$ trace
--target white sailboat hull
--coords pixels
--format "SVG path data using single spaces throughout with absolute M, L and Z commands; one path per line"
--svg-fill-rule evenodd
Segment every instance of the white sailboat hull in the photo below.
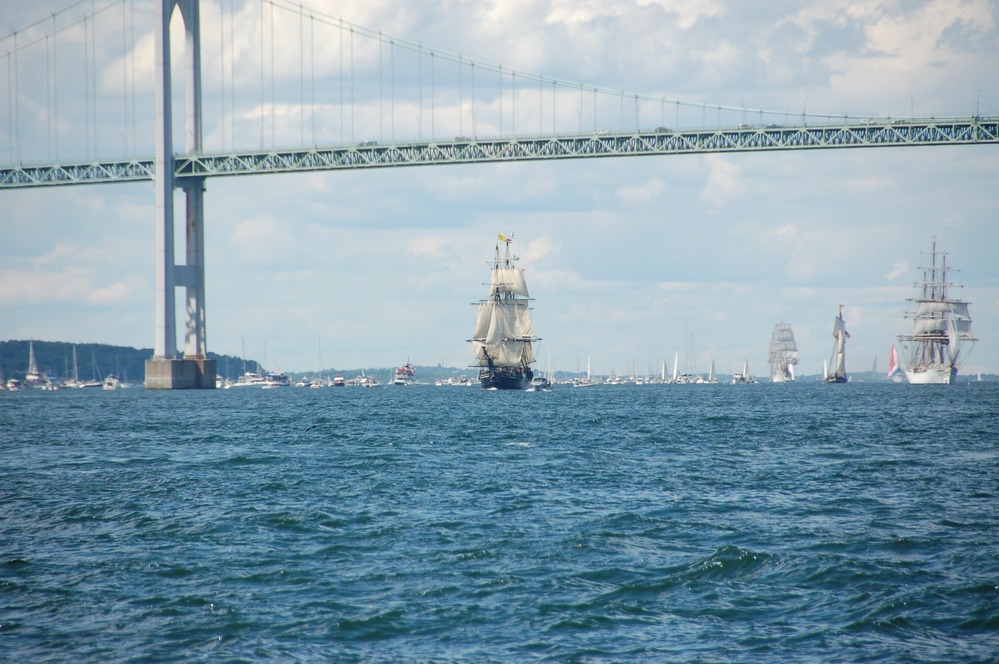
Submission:
M 957 368 L 949 364 L 934 364 L 911 369 L 906 369 L 905 374 L 907 379 L 910 384 L 950 384 L 954 382 L 957 374 Z

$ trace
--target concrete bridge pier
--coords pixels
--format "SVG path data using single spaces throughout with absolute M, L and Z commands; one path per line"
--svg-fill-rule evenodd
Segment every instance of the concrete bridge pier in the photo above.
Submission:
M 200 25 L 198 0 L 160 0 L 156 34 L 156 147 L 155 170 L 156 210 L 156 319 L 154 356 L 145 362 L 145 388 L 150 389 L 214 389 L 217 375 L 216 362 L 207 358 L 205 315 L 204 239 L 204 178 L 185 179 L 180 186 L 186 191 L 186 264 L 175 264 L 174 237 L 174 191 L 177 186 L 173 154 L 170 43 L 170 22 L 175 9 L 179 9 L 185 26 L 186 114 L 186 150 L 188 154 L 198 154 L 202 151 Z M 176 306 L 175 291 L 177 287 L 186 287 L 186 330 L 184 356 L 178 356 L 176 340 Z

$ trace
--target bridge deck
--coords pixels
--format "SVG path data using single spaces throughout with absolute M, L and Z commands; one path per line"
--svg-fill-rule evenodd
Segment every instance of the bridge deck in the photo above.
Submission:
M 356 146 L 320 147 L 219 154 L 176 155 L 176 177 L 183 178 L 409 166 L 601 157 L 877 147 L 957 145 L 999 143 L 999 116 L 962 118 L 851 122 L 842 124 L 786 127 L 774 125 L 697 130 L 673 130 L 661 128 L 651 132 L 599 132 L 588 134 L 506 138 L 466 138 L 385 145 L 367 143 Z M 83 163 L 0 166 L 0 189 L 129 182 L 153 180 L 154 164 L 152 158 Z

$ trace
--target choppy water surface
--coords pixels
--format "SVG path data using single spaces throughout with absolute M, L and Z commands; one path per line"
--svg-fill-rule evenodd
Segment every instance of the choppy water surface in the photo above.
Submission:
M 852 384 L 605 386 L 534 394 L 433 386 L 173 392 L 38 391 L 0 394 L 0 661 L 257 660 L 409 661 L 654 660 L 695 661 L 995 661 L 999 643 L 999 384 L 977 383 L 946 387 Z

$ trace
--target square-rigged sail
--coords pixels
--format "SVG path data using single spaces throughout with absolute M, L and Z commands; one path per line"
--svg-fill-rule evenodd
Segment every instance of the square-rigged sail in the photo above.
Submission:
M 480 381 L 484 387 L 494 387 L 498 389 L 527 389 L 534 374 L 528 365 L 535 361 L 532 343 L 538 340 L 534 335 L 529 296 L 523 269 L 514 267 L 513 263 L 518 259 L 510 254 L 510 240 L 501 235 L 501 239 L 505 244 L 505 256 L 501 258 L 498 244 L 496 247 L 487 298 L 477 303 L 476 322 L 471 340 L 476 360 L 476 366 L 480 367 Z
M 908 382 L 918 384 L 951 384 L 958 373 L 958 364 L 967 345 L 975 341 L 971 328 L 971 319 L 968 302 L 950 297 L 949 290 L 961 286 L 948 281 L 948 275 L 947 252 L 937 251 L 935 237 L 931 245 L 930 266 L 924 267 L 923 281 L 916 286 L 920 288 L 920 296 L 907 299 L 915 304 L 915 310 L 905 316 L 913 321 L 910 333 L 898 336 L 908 355 L 904 369 Z

